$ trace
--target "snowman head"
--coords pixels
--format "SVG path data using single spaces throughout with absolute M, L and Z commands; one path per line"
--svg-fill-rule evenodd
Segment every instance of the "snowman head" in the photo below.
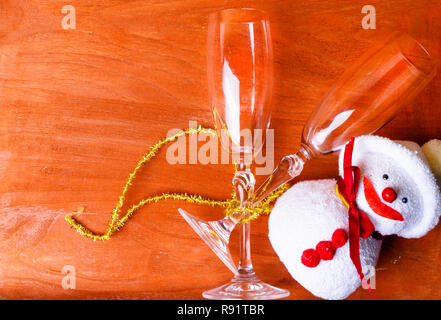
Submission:
M 441 197 L 439 188 L 421 149 L 418 145 L 412 142 L 397 142 L 381 137 L 369 135 L 369 136 L 356 137 L 352 157 L 352 165 L 360 168 L 361 176 L 356 200 L 359 208 L 367 214 L 378 232 L 384 235 L 396 234 L 408 238 L 414 238 L 423 236 L 437 224 L 441 211 Z M 340 175 L 343 176 L 343 149 L 340 154 L 339 163 Z

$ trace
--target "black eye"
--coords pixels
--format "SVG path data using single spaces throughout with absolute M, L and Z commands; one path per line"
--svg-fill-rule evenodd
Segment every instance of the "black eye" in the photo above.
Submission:
M 384 180 L 388 180 L 389 178 L 390 177 L 386 174 L 384 174 L 383 177 Z
M 405 197 L 403 197 L 402 200 L 403 203 L 407 203 L 408 201 L 409 200 Z

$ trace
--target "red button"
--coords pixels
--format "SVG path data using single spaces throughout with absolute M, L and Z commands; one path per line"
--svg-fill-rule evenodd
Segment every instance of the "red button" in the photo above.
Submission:
M 382 193 L 382 197 L 384 201 L 391 203 L 397 198 L 397 194 L 396 194 L 395 190 L 389 187 L 387 188 L 385 188 Z
M 329 260 L 333 259 L 335 252 L 335 250 L 333 246 L 331 241 L 321 241 L 317 244 L 316 249 L 316 250 L 319 256 L 322 260 Z
M 347 241 L 348 238 L 347 233 L 344 229 L 339 229 L 335 230 L 332 236 L 332 244 L 335 249 L 342 247 Z
M 313 268 L 317 266 L 320 262 L 320 258 L 316 250 L 312 249 L 308 249 L 303 252 L 301 259 L 302 264 L 303 264 L 308 267 Z

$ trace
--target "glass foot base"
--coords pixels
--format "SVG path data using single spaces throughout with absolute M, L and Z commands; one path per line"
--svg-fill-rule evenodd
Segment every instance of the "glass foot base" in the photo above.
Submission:
M 203 292 L 203 297 L 208 299 L 223 300 L 268 300 L 279 299 L 290 296 L 290 294 L 288 290 L 278 288 L 265 283 L 260 280 L 256 277 L 242 279 L 238 276 L 226 284 L 214 289 Z
M 237 268 L 233 260 L 228 247 L 229 233 L 223 231 L 218 227 L 219 223 L 218 221 L 214 221 L 206 222 L 188 213 L 182 209 L 178 209 L 179 212 L 187 222 L 194 230 L 204 241 L 209 247 L 230 270 L 236 275 L 238 274 Z

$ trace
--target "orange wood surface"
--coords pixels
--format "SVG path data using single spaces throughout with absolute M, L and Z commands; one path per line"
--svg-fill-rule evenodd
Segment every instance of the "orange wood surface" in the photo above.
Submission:
M 274 42 L 275 76 L 272 126 L 275 130 L 276 160 L 298 148 L 303 123 L 337 77 L 386 30 L 403 30 L 416 37 L 435 52 L 441 37 L 441 5 L 438 0 L 369 0 L 377 9 L 377 30 L 361 29 L 361 8 L 367 1 L 324 0 L 304 1 L 228 1 L 184 0 L 180 1 L 76 0 L 72 2 L 76 9 L 76 30 L 63 30 L 61 8 L 69 2 L 56 0 L 0 0 L 0 298 L 81 298 L 200 299 L 202 291 L 230 280 L 231 274 L 197 236 L 176 211 L 180 206 L 204 219 L 219 219 L 222 215 L 222 210 L 171 201 L 150 205 L 137 212 L 122 230 L 106 242 L 92 242 L 70 229 L 63 216 L 84 206 L 86 211 L 79 219 L 98 233 L 104 231 L 126 178 L 147 148 L 173 128 L 187 128 L 191 119 L 206 127 L 213 126 L 207 92 L 206 57 L 207 15 L 213 11 L 229 7 L 253 7 L 267 11 L 270 16 Z M 411 240 L 393 237 L 386 239 L 378 266 L 374 297 L 361 288 L 352 295 L 352 299 L 441 299 L 441 225 L 423 238 Z M 231 192 L 232 167 L 228 165 L 168 165 L 163 151 L 145 167 L 127 198 L 131 204 L 151 195 L 168 191 L 196 193 L 219 199 L 228 198 Z M 391 138 L 414 140 L 421 144 L 433 138 L 441 138 L 441 75 L 438 75 L 413 104 L 378 133 Z M 290 299 L 314 299 L 312 295 L 293 280 L 274 252 L 267 237 L 267 218 L 263 217 L 252 225 L 252 245 L 255 270 L 264 281 L 291 290 Z M 336 156 L 310 161 L 299 180 L 336 177 L 337 172 Z M 62 267 L 70 264 L 76 269 L 76 290 L 62 289 Z M 238 247 L 236 231 L 233 236 L 231 250 L 237 257 Z

